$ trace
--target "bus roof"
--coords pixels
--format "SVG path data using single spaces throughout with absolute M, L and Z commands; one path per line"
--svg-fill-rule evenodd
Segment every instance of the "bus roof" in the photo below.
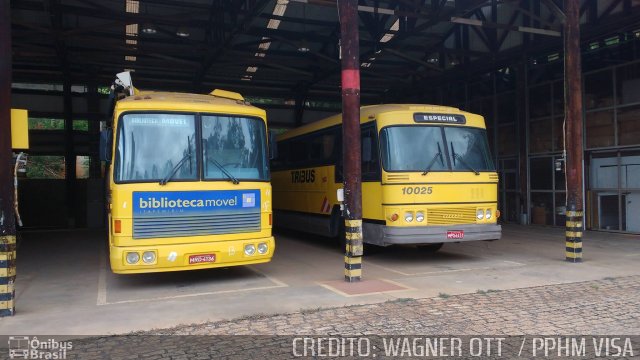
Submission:
M 116 103 L 116 111 L 120 112 L 134 110 L 157 110 L 182 111 L 240 114 L 256 116 L 266 118 L 266 112 L 262 109 L 255 107 L 244 101 L 237 99 L 209 94 L 207 95 L 186 93 L 168 92 L 141 91 L 133 95 L 120 100 Z
M 469 114 L 459 109 L 452 107 L 423 104 L 384 104 L 380 105 L 376 105 L 362 106 L 360 112 L 360 123 L 366 123 L 372 121 L 380 114 L 384 113 L 402 111 L 430 112 L 452 114 Z M 340 113 L 318 121 L 287 131 L 279 136 L 277 140 L 283 140 L 333 126 L 342 123 L 342 114 Z

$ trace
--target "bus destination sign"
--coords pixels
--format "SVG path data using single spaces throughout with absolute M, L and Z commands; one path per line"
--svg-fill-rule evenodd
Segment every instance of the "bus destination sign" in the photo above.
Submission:
M 414 113 L 414 122 L 431 123 L 441 123 L 462 124 L 466 124 L 466 119 L 464 115 L 452 114 L 425 113 Z

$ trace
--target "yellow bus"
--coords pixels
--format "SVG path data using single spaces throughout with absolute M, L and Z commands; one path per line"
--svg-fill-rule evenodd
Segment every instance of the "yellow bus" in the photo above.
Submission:
M 443 243 L 482 240 L 493 240 L 501 238 L 501 227 L 497 222 L 497 188 L 498 178 L 489 149 L 483 117 L 450 107 L 404 104 L 388 104 L 361 107 L 363 237 L 365 243 L 381 246 L 398 245 L 417 245 L 436 252 Z M 340 114 L 284 133 L 277 138 L 278 157 L 272 161 L 272 176 L 275 226 L 288 228 L 338 238 L 344 230 L 338 190 L 342 188 L 342 118 Z
M 272 217 L 266 117 L 265 111 L 249 105 L 240 94 L 219 90 L 207 95 L 161 92 L 140 92 L 136 89 L 115 104 L 112 126 L 101 133 L 101 158 L 111 164 L 108 171 L 109 241 L 110 263 L 113 272 L 121 274 L 189 270 L 270 262 L 276 245 L 271 233 Z

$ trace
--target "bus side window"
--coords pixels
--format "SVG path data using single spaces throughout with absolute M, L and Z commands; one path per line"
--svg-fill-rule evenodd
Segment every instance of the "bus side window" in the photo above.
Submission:
M 276 143 L 277 145 L 277 157 L 272 160 L 272 165 L 274 169 L 283 169 L 288 167 L 289 157 L 289 141 L 281 141 Z
M 375 130 L 375 128 L 368 127 L 362 130 L 361 137 L 361 147 L 362 153 L 361 157 L 362 165 L 362 181 L 380 181 L 380 170 L 377 141 Z
M 305 166 L 308 158 L 309 152 L 308 146 L 309 144 L 306 139 L 300 139 L 296 138 L 291 140 L 290 144 L 289 153 L 289 163 L 292 165 L 300 165 Z

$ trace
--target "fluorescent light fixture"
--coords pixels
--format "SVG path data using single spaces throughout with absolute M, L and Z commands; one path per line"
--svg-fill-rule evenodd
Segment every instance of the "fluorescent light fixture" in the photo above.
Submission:
M 257 72 L 258 68 L 254 66 L 249 66 L 251 67 L 247 67 L 246 72 L 254 73 Z
M 136 39 L 126 39 L 126 44 L 129 45 L 137 45 L 137 43 L 138 43 Z
M 306 53 L 310 51 L 310 48 L 307 41 L 303 38 L 299 45 L 298 50 L 298 51 L 302 53 Z
M 185 38 L 190 36 L 190 33 L 188 29 L 184 27 L 179 27 L 176 32 L 176 34 L 177 36 Z
M 143 24 L 141 31 L 145 34 L 151 35 L 157 33 L 157 30 L 155 26 L 154 25 L 150 23 L 145 23 L 147 24 Z
M 138 59 L 137 58 L 136 56 L 126 55 L 125 57 L 125 61 L 129 61 L 134 62 Z

